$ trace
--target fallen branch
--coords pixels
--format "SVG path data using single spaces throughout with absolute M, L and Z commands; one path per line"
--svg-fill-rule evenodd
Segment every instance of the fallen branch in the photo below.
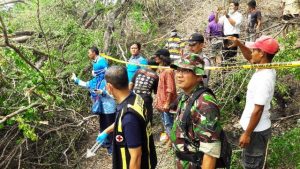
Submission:
M 280 121 L 291 118 L 296 116 L 300 116 L 300 113 L 296 114 L 294 114 L 289 116 L 283 117 L 276 119 L 277 122 L 277 120 Z
M 10 118 L 15 116 L 31 108 L 36 107 L 43 105 L 43 104 L 36 102 L 34 103 L 33 103 L 26 107 L 20 109 L 12 113 L 11 113 L 0 120 L 0 124 L 5 122 L 6 120 L 10 119 Z
M 22 59 L 32 68 L 36 70 L 38 73 L 39 71 L 39 73 L 44 80 L 44 77 L 40 70 L 31 63 L 21 52 L 17 47 L 11 44 L 10 44 L 7 33 L 7 30 L 1 15 L 0 16 L 0 22 L 2 26 L 2 29 L 4 37 L 4 41 L 5 45 L 9 47 L 15 51 L 21 58 Z
M 24 43 L 32 37 L 30 36 L 25 35 L 23 36 L 12 38 L 13 41 L 20 43 Z
M 8 5 L 9 4 L 21 2 L 22 3 L 26 3 L 22 0 L 3 0 L 0 4 L 0 6 Z
M 31 36 L 36 32 L 32 31 L 21 31 L 17 32 L 14 32 L 14 35 L 17 36 L 26 36 L 24 35 L 28 36 Z
M 44 137 L 43 136 L 55 131 L 56 131 L 69 127 L 79 127 L 85 122 L 92 118 L 97 117 L 99 116 L 96 115 L 90 115 L 92 116 L 85 117 L 80 121 L 78 121 L 80 122 L 76 124 L 72 123 L 65 124 L 55 128 L 49 130 L 43 133 L 44 134 L 40 137 Z

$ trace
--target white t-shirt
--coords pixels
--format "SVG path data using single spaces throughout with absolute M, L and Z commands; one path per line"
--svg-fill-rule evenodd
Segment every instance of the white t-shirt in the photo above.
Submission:
M 236 22 L 234 26 L 232 26 L 228 20 L 225 15 L 221 17 L 220 16 L 219 23 L 223 25 L 224 35 L 227 36 L 227 35 L 240 34 L 240 28 L 242 21 L 243 18 L 241 13 L 237 11 L 232 14 L 228 14 L 232 20 L 233 19 Z
M 262 70 L 257 70 L 253 75 L 249 83 L 247 88 L 246 103 L 242 116 L 240 120 L 240 123 L 243 129 L 246 130 L 250 121 L 251 116 L 255 106 L 255 104 L 260 105 L 264 105 L 264 110 L 263 110 L 261 118 L 254 131 L 258 132 L 259 131 L 263 131 L 271 127 L 271 123 L 269 110 L 271 106 L 270 104 L 273 96 L 274 92 L 276 77 L 276 71 L 273 69 L 260 69 Z

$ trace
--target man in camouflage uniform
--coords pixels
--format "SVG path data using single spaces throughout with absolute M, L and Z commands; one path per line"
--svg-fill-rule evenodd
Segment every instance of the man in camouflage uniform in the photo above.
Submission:
M 196 91 L 200 90 L 203 86 L 202 85 L 203 76 L 205 76 L 204 67 L 204 62 L 196 54 L 191 54 L 184 59 L 183 58 L 170 66 L 176 70 L 175 73 L 176 83 L 184 92 L 179 101 L 177 111 L 177 115 L 171 133 L 171 140 L 176 153 L 176 164 L 178 169 L 214 169 L 216 164 L 216 159 L 220 157 L 221 147 L 220 137 L 221 127 L 219 120 L 220 112 L 215 98 L 212 93 L 206 91 L 199 96 L 192 104 L 190 111 L 190 118 L 189 124 L 186 128 L 186 130 L 182 129 L 183 115 L 191 98 L 192 98 Z M 199 152 L 202 154 L 197 162 L 184 160 L 177 154 L 189 155 L 198 154 Z

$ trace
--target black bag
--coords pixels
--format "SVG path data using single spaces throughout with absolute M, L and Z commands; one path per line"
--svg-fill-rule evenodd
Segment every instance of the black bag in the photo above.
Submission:
M 225 132 L 222 130 L 220 134 L 221 147 L 221 151 L 220 158 L 218 158 L 216 164 L 216 168 L 224 168 L 229 169 L 230 167 L 231 160 L 232 150 L 231 144 L 228 141 Z M 180 126 L 184 132 L 185 130 L 185 134 L 187 137 L 188 130 L 188 125 L 189 127 L 191 121 L 190 116 L 190 111 L 195 100 L 199 98 L 203 93 L 207 92 L 214 96 L 215 98 L 215 96 L 211 89 L 204 87 L 202 87 L 194 93 L 193 93 L 192 97 L 187 105 L 187 106 L 183 115 L 181 126 Z M 187 138 L 189 143 L 196 147 L 200 147 L 199 143 L 195 142 L 192 140 L 190 140 Z M 200 157 L 196 154 L 195 152 L 196 157 Z M 200 159 L 197 161 L 202 161 L 202 159 Z M 202 158 L 203 158 L 203 152 L 201 157 Z

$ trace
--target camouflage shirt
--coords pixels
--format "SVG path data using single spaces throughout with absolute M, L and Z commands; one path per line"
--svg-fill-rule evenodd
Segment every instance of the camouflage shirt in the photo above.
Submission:
M 219 120 L 220 112 L 215 99 L 211 94 L 205 92 L 197 99 L 194 102 L 190 112 L 191 113 L 190 117 L 191 121 L 188 130 L 187 137 L 185 131 L 181 129 L 180 125 L 182 121 L 183 115 L 189 101 L 192 97 L 185 95 L 182 96 L 179 102 L 177 112 L 178 112 L 170 135 L 174 146 L 176 151 L 187 152 L 187 153 L 200 151 L 204 153 L 214 157 L 219 158 L 221 149 L 221 145 L 219 137 L 221 130 L 221 126 Z M 193 164 L 186 161 L 182 161 L 177 158 L 177 168 L 188 169 L 193 168 Z M 200 146 L 196 147 L 192 145 L 188 145 L 187 140 L 197 141 Z M 194 91 L 197 91 L 201 86 L 195 88 Z

